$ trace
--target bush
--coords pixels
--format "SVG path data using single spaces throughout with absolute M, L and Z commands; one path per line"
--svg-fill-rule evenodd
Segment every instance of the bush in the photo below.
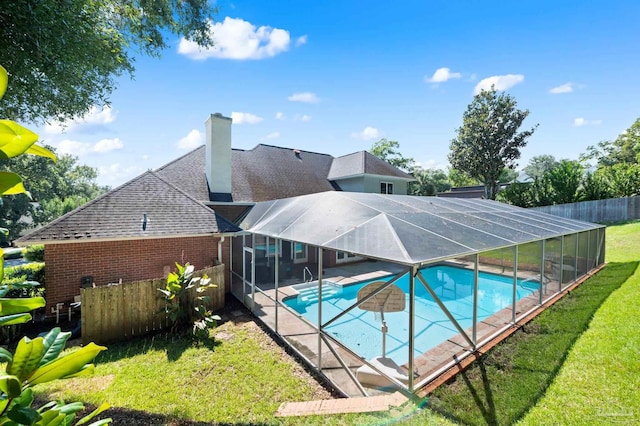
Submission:
M 33 245 L 26 248 L 26 250 L 24 254 L 24 258 L 32 262 L 44 262 L 44 245 Z
M 38 263 L 35 263 L 6 267 L 4 271 L 4 279 L 1 284 L 10 286 L 20 284 L 26 281 L 35 281 L 39 283 L 39 285 L 26 289 L 19 289 L 11 290 L 6 297 L 33 297 L 40 296 L 44 297 L 45 285 L 45 265 L 42 261 Z

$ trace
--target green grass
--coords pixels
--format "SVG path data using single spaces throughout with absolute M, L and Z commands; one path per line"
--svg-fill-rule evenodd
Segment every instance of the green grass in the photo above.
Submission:
M 319 385 L 310 375 L 252 321 L 246 319 L 237 323 L 227 322 L 214 330 L 218 338 L 214 347 L 195 345 L 191 340 L 162 335 L 109 346 L 109 350 L 98 356 L 96 373 L 88 378 L 59 381 L 35 389 L 41 398 L 62 399 L 96 405 L 107 402 L 129 418 L 138 418 L 144 414 L 151 414 L 143 420 L 152 424 L 186 424 L 190 421 L 243 424 L 324 424 L 328 425 L 388 423 L 408 414 L 404 408 L 388 413 L 344 415 L 278 419 L 273 416 L 282 402 L 304 401 L 331 398 L 330 393 Z M 440 416 L 432 414 L 424 419 L 429 424 L 442 424 Z

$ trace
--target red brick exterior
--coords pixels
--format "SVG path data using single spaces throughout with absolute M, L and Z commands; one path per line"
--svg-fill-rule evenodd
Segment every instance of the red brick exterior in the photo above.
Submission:
M 200 269 L 217 264 L 219 237 L 210 236 L 174 238 L 83 242 L 45 245 L 45 261 L 47 314 L 51 316 L 51 307 L 55 307 L 56 303 L 72 301 L 75 295 L 80 295 L 81 279 L 85 276 L 92 276 L 97 287 L 121 280 L 125 282 L 163 277 L 175 269 L 175 262 L 188 262 Z M 227 237 L 222 246 L 222 263 L 229 265 L 229 238 Z M 217 283 L 228 289 L 229 277 L 228 267 L 224 283 Z

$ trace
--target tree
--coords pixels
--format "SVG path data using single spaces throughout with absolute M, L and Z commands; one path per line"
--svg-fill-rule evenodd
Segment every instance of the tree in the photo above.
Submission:
M 466 173 L 456 169 L 450 168 L 448 172 L 448 177 L 453 187 L 475 186 L 481 184 L 479 180 L 471 177 Z
M 386 138 L 383 138 L 373 144 L 370 150 L 370 153 L 396 167 L 408 172 L 412 170 L 415 162 L 413 158 L 409 157 L 404 157 L 399 150 L 399 142 L 387 140 Z
M 597 145 L 587 147 L 587 153 L 581 155 L 581 159 L 590 160 L 596 160 L 599 166 L 610 166 L 621 163 L 636 164 L 640 163 L 640 116 L 634 123 L 613 141 L 600 141 Z
M 579 201 L 579 192 L 584 176 L 584 167 L 579 161 L 561 160 L 557 166 L 547 171 L 544 176 L 551 188 L 553 196 L 553 204 L 560 204 L 573 203 Z
M 131 0 L 4 0 L 0 9 L 0 50 L 5 67 L 12 77 L 12 83 L 0 107 L 0 116 L 24 122 L 41 122 L 53 119 L 61 120 L 82 115 L 93 106 L 106 104 L 116 85 L 116 78 L 124 74 L 134 75 L 134 52 L 156 56 L 169 44 L 169 34 L 181 35 L 204 46 L 211 46 L 210 23 L 216 9 L 209 0 L 155 0 L 151 1 Z
M 416 182 L 411 183 L 409 187 L 409 192 L 411 195 L 432 196 L 442 192 L 447 191 L 452 187 L 446 172 L 440 169 L 423 169 L 420 167 L 414 167 L 412 174 L 416 180 Z
M 505 168 L 513 169 L 516 165 L 516 161 L 520 156 L 520 149 L 526 145 L 528 139 L 534 132 L 537 125 L 529 130 L 517 132 L 530 111 L 516 109 L 517 103 L 513 97 L 503 92 L 499 94 L 493 86 L 488 92 L 484 90 L 477 94 L 463 115 L 463 126 L 457 129 L 457 137 L 451 141 L 448 159 L 453 168 L 463 172 L 485 184 L 485 197 L 494 200 L 497 194 L 499 177 Z
M 23 230 L 30 227 L 47 223 L 106 192 L 109 188 L 99 186 L 95 181 L 97 177 L 97 169 L 88 166 L 77 164 L 79 158 L 69 155 L 63 155 L 54 163 L 46 158 L 35 156 L 21 156 L 0 161 L 0 170 L 11 170 L 17 173 L 25 179 L 25 188 L 30 193 L 30 197 L 24 194 L 11 195 L 4 198 L 0 210 L 0 220 L 9 231 L 7 236 L 0 237 L 1 241 L 10 241 L 18 237 Z M 48 150 L 55 154 L 55 149 L 45 145 Z
M 558 162 L 553 155 L 540 155 L 534 157 L 530 159 L 529 164 L 522 169 L 532 180 L 538 178 L 542 178 L 547 171 L 555 168 L 558 164 Z

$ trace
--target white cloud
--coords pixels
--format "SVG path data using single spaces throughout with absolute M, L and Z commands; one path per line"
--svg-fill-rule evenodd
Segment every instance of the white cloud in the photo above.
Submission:
M 125 146 L 119 138 L 115 138 L 111 139 L 102 139 L 95 143 L 84 142 L 67 139 L 57 142 L 52 142 L 52 145 L 55 147 L 57 152 L 62 155 L 67 154 L 75 156 L 81 156 L 92 153 L 106 153 L 117 149 L 121 149 Z
M 590 125 L 600 125 L 602 122 L 602 120 L 587 120 L 581 117 L 577 118 L 575 118 L 573 124 L 576 127 L 578 127 Z
M 300 121 L 305 122 L 307 122 L 311 120 L 312 118 L 311 116 L 304 114 L 300 117 Z
M 53 143 L 52 144 L 56 149 L 57 153 L 61 155 L 68 154 L 76 156 L 80 156 L 88 153 L 91 149 L 91 145 L 88 143 L 66 139 L 61 141 Z
M 187 135 L 183 137 L 177 142 L 176 147 L 181 150 L 191 150 L 196 148 L 204 143 L 204 137 L 203 133 L 193 128 Z
M 290 45 L 290 34 L 286 30 L 264 26 L 258 27 L 242 19 L 226 17 L 223 22 L 210 23 L 210 33 L 215 45 L 207 49 L 200 47 L 197 43 L 181 38 L 177 51 L 193 59 L 201 60 L 212 58 L 233 59 L 237 60 L 260 59 L 271 57 L 288 50 Z
M 432 83 L 440 83 L 445 82 L 451 79 L 458 79 L 462 77 L 461 73 L 457 72 L 452 73 L 450 69 L 446 67 L 438 68 L 431 77 L 425 76 L 425 82 Z
M 84 116 L 73 119 L 60 122 L 60 121 L 49 123 L 44 126 L 44 131 L 49 134 L 59 134 L 72 131 L 79 128 L 100 125 L 105 125 L 115 121 L 117 113 L 113 111 L 111 107 L 107 106 L 101 109 L 96 106 L 92 106 L 88 112 Z
M 281 112 L 277 112 L 275 116 L 276 119 L 279 120 L 284 120 L 285 118 L 283 113 Z
M 365 141 L 380 137 L 380 133 L 378 129 L 374 127 L 368 126 L 361 131 L 359 132 L 353 132 L 351 135 L 352 138 L 365 140 Z
M 304 36 L 301 36 L 296 39 L 295 46 L 298 47 L 302 45 L 306 44 L 308 38 L 307 35 L 302 35 Z
M 302 92 L 300 93 L 295 93 L 288 97 L 288 100 L 294 102 L 313 103 L 317 103 L 321 100 L 315 95 L 317 94 L 310 92 Z
M 98 153 L 104 153 L 115 150 L 123 148 L 123 144 L 121 140 L 117 138 L 112 139 L 103 139 L 97 142 L 93 147 L 92 151 Z
M 137 166 L 124 166 L 119 163 L 114 163 L 107 166 L 98 166 L 98 181 L 100 185 L 117 185 L 127 181 L 145 171 L 144 168 Z
M 240 112 L 232 112 L 231 116 L 233 124 L 256 124 L 263 121 L 263 118 L 250 113 Z
M 549 93 L 554 94 L 570 93 L 574 91 L 574 83 L 569 82 L 559 86 L 553 88 L 549 90 Z
M 276 132 L 269 133 L 265 138 L 268 139 L 276 139 L 280 137 L 280 133 L 276 131 Z
M 475 87 L 474 92 L 474 96 L 484 90 L 489 91 L 493 85 L 496 90 L 503 91 L 508 89 L 524 81 L 524 75 L 520 74 L 509 74 L 505 75 L 500 75 L 488 77 L 481 80 Z

